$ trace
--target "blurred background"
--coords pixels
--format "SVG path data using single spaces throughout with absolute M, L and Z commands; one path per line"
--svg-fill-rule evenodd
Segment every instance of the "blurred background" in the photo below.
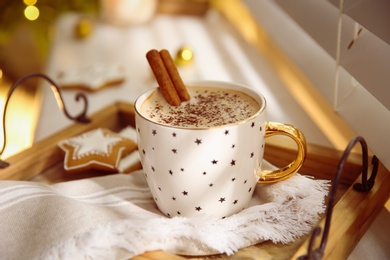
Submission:
M 45 65 L 50 48 L 51 39 L 55 20 L 63 13 L 75 11 L 93 15 L 97 15 L 98 5 L 98 1 L 89 1 L 31 0 L 18 1 L 8 0 L 0 0 L 0 103 L 3 108 L 5 97 L 12 83 L 24 75 L 33 72 L 45 72 Z M 26 81 L 15 90 L 7 112 L 7 135 L 8 139 L 7 150 L 3 156 L 8 156 L 29 146 L 33 143 L 34 135 L 37 122 L 40 104 L 41 100 L 38 91 L 38 82 L 35 78 Z
M 96 15 L 98 11 L 98 1 L 94 0 L 82 1 L 69 0 L 71 1 L 51 0 L 23 0 L 25 1 L 1 0 L 0 5 L 0 67 L 3 74 L 12 81 L 27 73 L 34 71 L 38 71 L 43 72 L 49 48 L 51 34 L 54 22 L 61 14 L 68 12 L 75 11 L 93 15 Z

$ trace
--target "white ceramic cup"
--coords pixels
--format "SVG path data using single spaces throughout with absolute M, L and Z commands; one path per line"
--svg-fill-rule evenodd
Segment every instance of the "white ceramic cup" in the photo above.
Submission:
M 203 81 L 186 84 L 188 85 L 223 88 L 241 91 L 254 98 L 260 104 L 260 109 L 252 116 L 241 122 L 216 127 L 196 128 L 177 127 L 154 122 L 141 114 L 140 107 L 155 89 L 150 90 L 140 96 L 135 102 L 136 122 L 138 145 L 141 161 L 147 182 L 154 199 L 160 211 L 169 217 L 178 216 L 190 217 L 200 215 L 210 218 L 224 218 L 245 209 L 248 205 L 258 183 L 270 183 L 284 180 L 297 172 L 304 162 L 306 155 L 306 143 L 304 135 L 294 126 L 280 123 L 268 122 L 266 118 L 266 100 L 262 95 L 253 90 L 239 84 L 215 81 Z M 284 168 L 266 172 L 261 170 L 264 151 L 264 138 L 279 134 L 291 137 L 297 144 L 298 149 L 296 159 Z

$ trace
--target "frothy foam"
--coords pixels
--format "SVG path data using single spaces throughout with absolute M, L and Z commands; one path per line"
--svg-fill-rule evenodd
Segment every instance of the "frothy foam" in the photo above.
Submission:
M 179 106 L 170 106 L 163 98 L 160 91 L 154 91 L 144 102 L 141 106 L 141 114 L 145 117 L 155 122 L 174 126 L 187 127 L 210 127 L 231 124 L 242 121 L 252 116 L 260 109 L 260 105 L 253 98 L 246 94 L 235 90 L 212 87 L 196 87 L 188 86 L 187 88 L 191 98 L 189 101 L 184 102 Z

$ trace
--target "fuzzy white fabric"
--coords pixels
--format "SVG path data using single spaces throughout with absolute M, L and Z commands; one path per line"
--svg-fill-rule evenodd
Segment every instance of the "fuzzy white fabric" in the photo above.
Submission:
M 287 243 L 309 232 L 318 220 L 319 214 L 325 211 L 324 199 L 328 191 L 329 183 L 323 180 L 318 180 L 298 174 L 282 182 L 266 185 L 258 185 L 249 208 L 227 218 L 218 220 L 208 220 L 203 217 L 189 218 L 178 217 L 168 218 L 161 214 L 156 207 L 141 170 L 129 175 L 118 174 L 51 185 L 27 182 L 7 181 L 0 181 L 0 230 L 2 237 L 0 244 L 0 252 L 7 259 L 128 259 L 147 251 L 162 250 L 173 253 L 192 255 L 203 255 L 219 253 L 233 254 L 239 249 L 268 240 L 278 243 Z

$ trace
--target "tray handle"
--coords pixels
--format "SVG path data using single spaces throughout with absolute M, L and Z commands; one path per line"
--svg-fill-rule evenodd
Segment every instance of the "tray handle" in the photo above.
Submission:
M 361 192 L 367 192 L 371 190 L 375 184 L 375 180 L 377 173 L 379 162 L 378 158 L 374 155 L 371 162 L 373 166 L 370 178 L 368 180 L 367 172 L 368 174 L 368 147 L 364 137 L 358 136 L 351 140 L 344 152 L 339 162 L 336 173 L 332 182 L 331 190 L 329 195 L 329 199 L 327 207 L 325 223 L 320 245 L 317 249 L 313 249 L 314 241 L 316 237 L 320 235 L 321 231 L 321 227 L 317 226 L 314 229 L 308 245 L 308 251 L 307 255 L 304 255 L 297 258 L 299 260 L 319 260 L 323 258 L 324 253 L 327 241 L 330 228 L 333 209 L 335 202 L 336 193 L 338 186 L 340 177 L 342 172 L 343 172 L 344 166 L 351 151 L 356 144 L 360 143 L 362 150 L 362 183 L 355 183 L 353 186 L 354 190 Z
M 74 116 L 70 115 L 66 108 L 59 86 L 50 78 L 46 75 L 41 73 L 31 73 L 25 75 L 21 77 L 13 83 L 8 92 L 5 102 L 3 113 L 2 127 L 3 133 L 3 142 L 2 147 L 0 151 L 0 156 L 2 155 L 5 149 L 6 145 L 6 129 L 5 125 L 6 119 L 6 113 L 9 101 L 15 89 L 23 82 L 28 79 L 33 78 L 43 78 L 51 84 L 51 88 L 53 92 L 60 110 L 64 113 L 66 117 L 72 120 L 82 123 L 89 123 L 90 119 L 86 115 L 88 107 L 88 100 L 85 94 L 81 93 L 76 93 L 75 99 L 77 102 L 81 100 L 83 101 L 84 105 L 83 109 L 80 114 Z M 0 159 L 0 169 L 8 167 L 9 163 L 4 161 Z

